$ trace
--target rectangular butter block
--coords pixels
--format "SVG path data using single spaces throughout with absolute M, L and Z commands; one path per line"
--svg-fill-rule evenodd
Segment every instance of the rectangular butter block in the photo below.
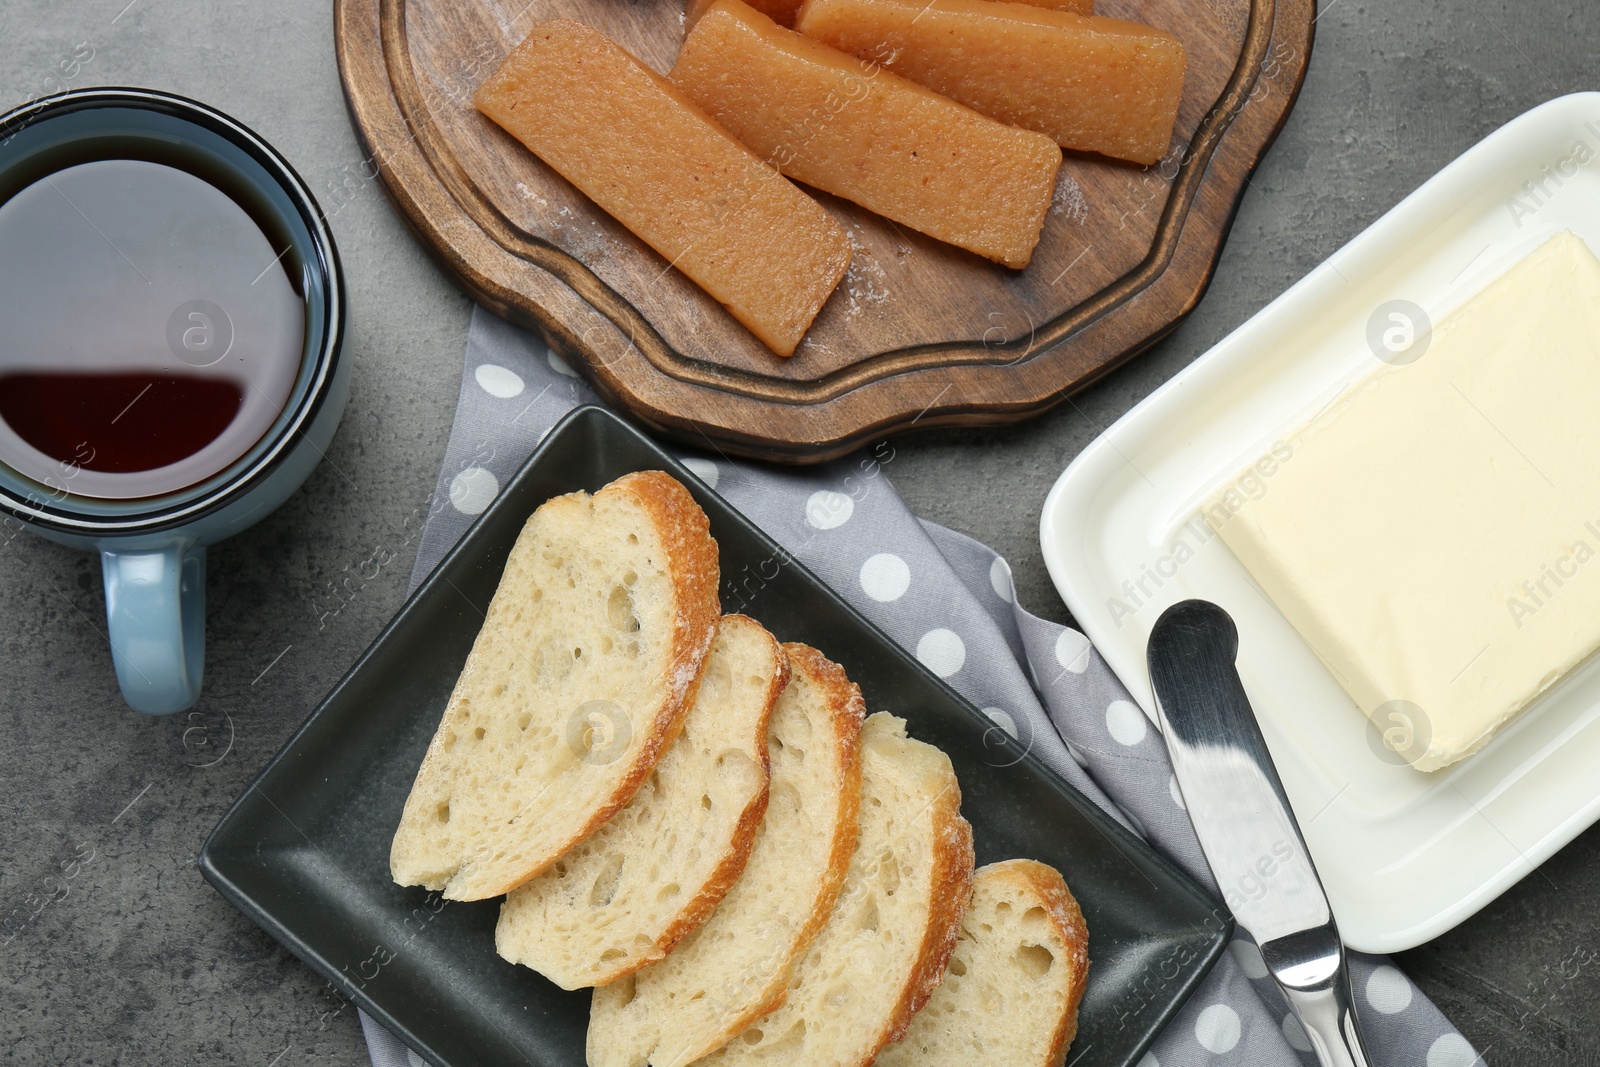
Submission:
M 1567 232 L 1554 237 L 1418 340 L 1395 365 L 1383 366 L 1292 437 L 1258 500 L 1227 492 L 1206 506 L 1206 518 L 1361 708 L 1384 729 L 1415 730 L 1407 756 L 1418 770 L 1437 770 L 1474 752 L 1537 696 L 1600 647 L 1600 262 L 1582 240 Z M 1380 323 L 1401 346 L 1414 326 L 1402 317 Z
M 1186 58 L 1181 42 L 1164 31 L 1124 21 L 992 0 L 808 0 L 799 13 L 795 27 L 806 35 L 861 58 L 883 63 L 888 69 L 999 120 L 1052 136 L 1062 147 L 1099 153 L 1144 164 L 1158 162 L 1169 146 L 1183 87 Z
M 1049 137 L 997 122 L 930 90 L 781 27 L 739 0 L 717 0 L 688 34 L 670 77 L 695 103 L 761 157 L 775 164 L 788 177 L 853 201 L 892 220 L 1011 267 L 1028 264 L 1052 196 L 1062 153 Z
M 678 89 L 591 27 L 560 18 L 539 24 L 478 89 L 476 106 L 718 301 L 778 355 L 790 355 L 849 265 L 851 249 L 847 236 L 829 214 L 702 113 Z

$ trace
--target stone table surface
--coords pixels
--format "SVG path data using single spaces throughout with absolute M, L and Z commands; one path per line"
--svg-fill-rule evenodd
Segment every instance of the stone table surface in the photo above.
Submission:
M 201 879 L 193 857 L 218 817 L 399 607 L 447 436 L 471 304 L 424 255 L 366 174 L 340 95 L 327 0 L 6 0 L 0 7 L 0 108 L 67 87 L 106 84 L 158 87 L 205 100 L 251 125 L 283 151 L 321 197 L 342 251 L 351 298 L 352 399 L 327 462 L 277 514 L 211 552 L 207 588 L 208 664 L 198 715 L 143 719 L 122 706 L 111 673 L 97 560 L 26 535 L 0 542 L 0 916 L 18 932 L 0 946 L 0 1060 L 31 1064 L 365 1064 L 356 1012 L 333 989 L 223 902 Z M 922 515 L 990 542 L 1012 562 L 1022 604 L 1050 618 L 1068 619 L 1041 562 L 1036 525 L 1044 494 L 1065 464 L 1114 419 L 1271 300 L 1460 152 L 1534 104 L 1594 85 L 1600 18 L 1582 0 L 1333 0 L 1325 4 L 1301 101 L 1250 186 L 1209 293 L 1191 318 L 1161 345 L 1052 413 L 1016 430 L 931 433 L 897 439 L 889 477 Z M 1471 920 L 1399 961 L 1495 1065 L 1600 1062 L 1600 831 L 1593 828 Z M 65 888 L 51 877 L 73 857 L 83 857 Z

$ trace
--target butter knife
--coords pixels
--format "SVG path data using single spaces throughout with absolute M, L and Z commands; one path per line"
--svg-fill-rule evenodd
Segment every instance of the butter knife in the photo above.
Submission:
M 1206 859 L 1239 926 L 1254 936 L 1268 969 L 1284 993 L 1323 1067 L 1368 1067 L 1369 1061 L 1360 1035 L 1343 945 L 1327 899 L 1235 668 L 1239 634 L 1226 611 L 1204 600 L 1188 600 L 1168 608 L 1158 619 L 1148 640 L 1147 657 L 1157 710 L 1177 782 Z

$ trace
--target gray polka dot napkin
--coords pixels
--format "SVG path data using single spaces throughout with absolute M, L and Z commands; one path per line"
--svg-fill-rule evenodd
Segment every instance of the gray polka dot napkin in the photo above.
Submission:
M 914 517 L 882 471 L 894 452 L 890 441 L 843 460 L 809 469 L 778 468 L 680 450 L 688 469 L 778 541 L 864 614 L 1102 807 L 1162 850 L 1200 883 L 1216 888 L 1186 817 L 1160 736 L 1081 633 L 1037 618 L 1016 604 L 1009 566 L 994 551 L 970 538 Z M 413 588 L 433 568 L 563 414 L 578 404 L 599 402 L 588 386 L 534 337 L 478 309 L 472 323 L 455 423 L 412 577 Z M 1258 949 L 1241 935 L 1138 1067 L 1185 1067 L 1225 1063 L 1262 1067 L 1315 1063 L 1308 1040 L 1268 976 Z M 1391 1067 L 1474 1067 L 1481 1057 L 1406 976 L 1384 958 L 1352 954 L 1351 963 L 1364 1028 L 1375 1063 Z M 409 1067 L 422 1062 L 389 1033 L 363 1016 L 373 1067 Z

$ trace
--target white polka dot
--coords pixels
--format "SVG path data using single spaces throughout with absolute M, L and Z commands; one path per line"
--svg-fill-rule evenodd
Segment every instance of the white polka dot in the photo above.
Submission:
M 1367 979 L 1365 992 L 1367 1000 L 1373 1009 L 1380 1013 L 1391 1015 L 1401 1012 L 1411 1004 L 1413 994 L 1411 983 L 1397 968 L 1389 965 L 1379 965 Z
M 1147 723 L 1143 712 L 1134 704 L 1125 700 L 1115 700 L 1109 706 L 1106 713 L 1106 725 L 1112 737 L 1122 745 L 1131 747 L 1137 745 L 1145 738 L 1147 731 Z
M 1058 662 L 1063 669 L 1073 673 L 1082 674 L 1087 668 L 1089 662 L 1091 646 L 1087 638 L 1079 632 L 1070 628 L 1065 630 L 1059 635 L 1055 645 L 1055 654 Z
M 1160 1067 L 1160 1063 L 1153 1053 L 1146 1053 L 1135 1067 Z
M 1115 804 L 1117 810 L 1136 833 L 1142 837 L 1147 836 L 1145 828 L 1140 820 L 1125 808 Z
M 680 462 L 697 478 L 711 488 L 716 488 L 719 478 L 719 469 L 714 462 L 699 458 L 686 458 Z
M 407 1048 L 407 1062 L 410 1067 L 428 1067 L 428 1064 L 415 1052 Z
M 812 526 L 820 530 L 830 530 L 840 526 L 849 520 L 853 514 L 854 502 L 851 497 L 834 491 L 820 490 L 808 497 L 805 509 L 806 520 Z
M 859 577 L 860 584 L 864 592 L 875 601 L 886 603 L 898 600 L 908 589 L 911 577 L 909 567 L 900 556 L 890 553 L 879 553 L 869 558 L 862 566 Z
M 1182 795 L 1181 790 L 1174 776 L 1169 776 L 1169 784 L 1168 782 L 1169 793 L 1175 805 L 1182 810 L 1186 810 L 1186 805 Z
M 1020 737 L 1013 717 L 1003 709 L 996 707 L 987 707 L 982 709 L 985 715 L 1014 739 Z
M 961 670 L 965 662 L 966 650 L 961 638 L 951 630 L 944 628 L 936 628 L 926 633 L 917 643 L 916 656 L 921 662 L 941 678 L 947 678 Z
M 494 475 L 486 469 L 474 466 L 464 469 L 453 478 L 449 490 L 450 502 L 459 512 L 469 515 L 477 515 L 487 508 L 497 494 L 500 487 Z
M 549 351 L 547 359 L 548 363 L 553 370 L 562 375 L 575 378 L 580 375 L 564 360 L 553 351 Z
M 1248 978 L 1255 980 L 1267 978 L 1268 972 L 1259 949 L 1247 940 L 1235 939 L 1228 946 L 1229 954 Z
M 1066 742 L 1066 746 L 1070 755 L 1081 768 L 1087 769 L 1089 765 L 1083 752 L 1070 742 Z
M 1236 1046 L 1241 1035 L 1241 1022 L 1237 1013 L 1230 1007 L 1224 1004 L 1213 1004 L 1200 1012 L 1195 1025 L 1196 1038 L 1203 1047 L 1214 1054 L 1226 1053 Z
M 991 585 L 996 595 L 1002 600 L 1010 604 L 1013 600 L 1012 575 L 1009 566 L 1002 557 L 997 556 L 991 565 L 990 572 Z
M 486 392 L 495 397 L 505 399 L 514 397 L 523 392 L 525 385 L 521 377 L 511 370 L 495 364 L 486 363 L 475 367 L 474 377 L 478 385 Z
M 1281 1029 L 1286 1042 L 1294 1049 L 1301 1052 L 1311 1052 L 1314 1048 L 1303 1026 L 1293 1014 L 1286 1014 L 1282 1020 Z
M 1447 1033 L 1438 1038 L 1429 1049 L 1425 1067 L 1473 1067 L 1478 1061 L 1478 1057 L 1472 1046 L 1461 1035 L 1454 1033 Z

